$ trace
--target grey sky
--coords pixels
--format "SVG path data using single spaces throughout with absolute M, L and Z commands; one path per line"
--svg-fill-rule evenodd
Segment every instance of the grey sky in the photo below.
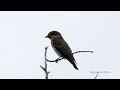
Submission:
M 77 65 L 79 69 L 79 71 L 73 68 L 73 67 L 67 60 L 63 60 L 56 64 L 54 63 L 48 63 L 48 70 L 50 71 L 49 78 L 52 79 L 57 79 L 55 78 L 62 79 L 90 79 L 94 78 L 96 74 L 94 73 L 89 73 L 91 72 L 95 72 L 99 71 L 100 72 L 97 78 L 101 79 L 108 78 L 120 78 L 120 70 L 119 72 L 120 64 L 120 57 L 119 53 L 120 49 L 120 12 L 118 11 L 8 11 L 1 12 L 3 11 L 0 12 L 0 79 L 5 78 L 4 79 L 8 78 L 23 79 L 44 79 L 45 75 L 43 70 L 39 67 L 40 65 L 44 66 L 44 48 L 49 45 L 47 57 L 52 60 L 52 59 L 56 59 L 58 57 L 51 47 L 49 39 L 44 38 L 50 31 L 55 30 L 60 32 L 71 48 L 73 52 L 81 50 L 91 50 L 95 53 L 79 53 L 74 55 L 75 58 L 77 62 Z M 111 73 L 102 73 L 106 71 Z

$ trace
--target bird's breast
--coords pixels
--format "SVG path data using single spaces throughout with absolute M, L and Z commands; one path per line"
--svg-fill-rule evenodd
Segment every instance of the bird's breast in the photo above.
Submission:
M 54 47 L 53 42 L 51 42 L 52 47 L 54 51 L 55 51 L 58 56 L 62 56 L 58 50 Z

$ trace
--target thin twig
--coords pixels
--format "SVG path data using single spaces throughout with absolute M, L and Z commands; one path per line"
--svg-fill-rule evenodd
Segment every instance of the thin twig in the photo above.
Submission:
M 56 62 L 56 63 L 61 60 L 66 58 L 61 57 L 57 58 L 57 59 L 52 61 L 47 59 L 47 51 L 48 47 L 49 46 L 45 47 L 45 67 L 41 66 L 40 66 L 44 71 L 46 76 L 45 77 L 47 80 L 48 78 L 48 74 L 51 73 L 47 71 L 47 61 L 50 62 Z M 72 53 L 74 54 L 82 52 L 89 52 L 93 53 L 93 51 L 79 51 Z M 95 78 L 97 77 L 98 73 L 97 74 Z
M 56 63 L 61 60 L 65 58 L 62 57 L 61 57 L 57 58 L 57 59 L 52 61 L 52 60 L 45 59 L 49 62 L 56 62 Z
M 41 66 L 40 66 L 44 71 L 46 76 L 45 77 L 47 80 L 48 78 L 48 74 L 51 73 L 47 71 L 47 61 L 46 56 L 48 47 L 45 47 L 45 67 Z
M 99 73 L 98 71 L 94 79 L 96 79 Z
M 45 59 L 49 62 L 56 62 L 56 63 L 61 60 L 65 58 L 62 57 L 60 57 L 54 60 L 48 60 L 47 58 Z M 93 53 L 93 51 L 78 51 L 71 54 L 74 54 L 82 52 L 88 52 Z M 47 51 L 47 50 L 46 49 L 46 51 Z
M 79 51 L 72 53 L 74 54 L 82 52 L 88 52 L 93 53 L 93 51 Z

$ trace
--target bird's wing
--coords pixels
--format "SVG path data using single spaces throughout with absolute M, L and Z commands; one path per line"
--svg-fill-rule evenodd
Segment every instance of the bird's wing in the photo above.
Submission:
M 71 62 L 74 62 L 76 60 L 74 58 L 71 50 L 67 43 L 64 41 L 64 39 L 60 38 L 56 38 L 58 39 L 54 39 L 53 43 L 55 49 L 56 47 L 56 50 L 58 50 L 58 52 L 60 52 L 62 56 Z M 61 40 L 59 39 L 63 39 Z

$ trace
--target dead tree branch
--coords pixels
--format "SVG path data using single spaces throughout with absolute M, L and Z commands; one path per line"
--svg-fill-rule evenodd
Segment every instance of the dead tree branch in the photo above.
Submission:
M 45 59 L 49 62 L 56 62 L 56 63 L 61 60 L 66 58 L 60 57 L 54 60 L 48 60 L 47 58 Z M 71 54 L 74 54 L 84 52 L 88 52 L 93 53 L 93 51 L 78 51 Z
M 74 54 L 82 52 L 88 52 L 93 53 L 93 51 L 79 51 L 72 53 Z
M 96 79 L 99 73 L 98 71 L 94 79 Z
M 45 77 L 47 80 L 48 78 L 48 74 L 51 73 L 47 71 L 47 61 L 50 62 L 56 62 L 56 63 L 61 60 L 66 58 L 61 57 L 57 58 L 58 59 L 51 61 L 53 60 L 48 60 L 47 57 L 47 51 L 48 47 L 49 46 L 45 47 L 45 67 L 41 66 L 40 66 L 44 71 L 46 76 Z M 72 53 L 74 54 L 82 52 L 88 52 L 93 53 L 93 51 L 79 51 Z M 95 78 L 96 78 L 96 77 L 95 76 Z
M 48 78 L 48 74 L 51 73 L 47 71 L 47 58 L 46 60 L 47 51 L 48 47 L 45 47 L 45 67 L 41 66 L 40 66 L 44 71 L 46 76 L 45 77 L 47 80 Z

